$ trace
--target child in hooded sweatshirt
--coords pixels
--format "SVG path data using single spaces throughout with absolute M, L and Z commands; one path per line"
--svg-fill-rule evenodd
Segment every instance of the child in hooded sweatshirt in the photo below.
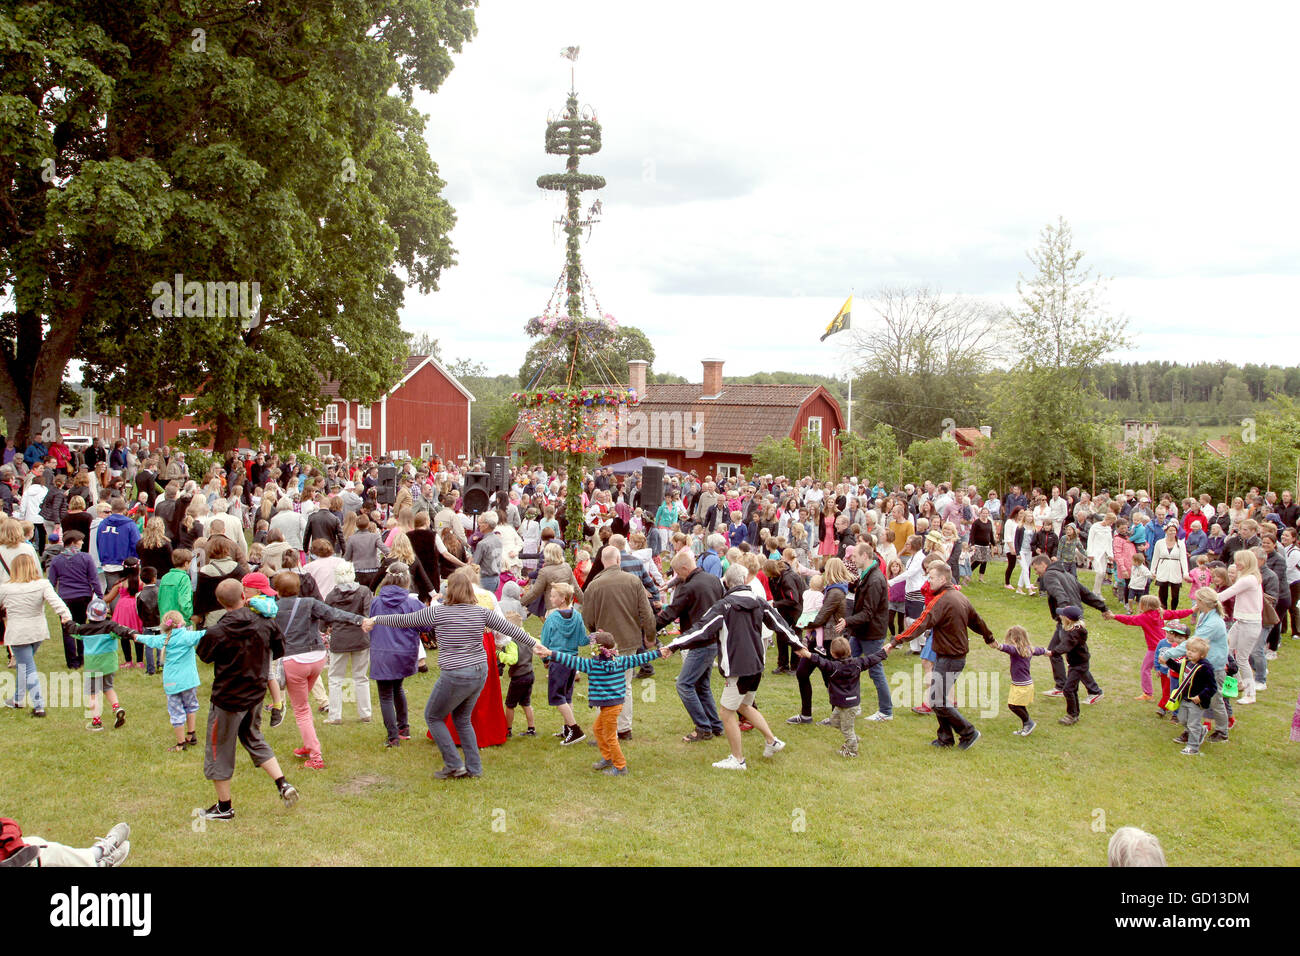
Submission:
M 498 602 L 498 613 L 505 617 L 510 614 L 517 614 L 521 621 L 527 615 L 527 611 L 519 600 L 522 593 L 520 584 L 512 580 L 502 586 L 501 598 Z
M 551 649 L 575 655 L 591 642 L 582 615 L 573 609 L 575 592 L 571 584 L 558 583 L 551 585 L 550 600 L 553 610 L 546 618 L 540 640 Z M 585 739 L 585 734 L 577 723 L 572 708 L 572 698 L 577 669 L 558 662 L 550 662 L 548 668 L 548 704 L 556 707 L 565 723 L 563 729 L 558 735 L 561 739 L 561 745 L 569 745 Z
M 1159 716 L 1177 720 L 1176 714 L 1169 714 L 1166 708 L 1171 692 L 1178 689 L 1178 668 L 1171 668 L 1162 657 L 1163 652 L 1179 647 L 1186 639 L 1188 632 L 1187 624 L 1173 623 L 1166 626 L 1165 634 L 1156 646 L 1155 670 L 1159 673 L 1162 689 L 1162 693 L 1157 710 Z
M 1165 622 L 1189 617 L 1196 612 L 1194 608 L 1182 610 L 1162 610 L 1159 597 L 1149 594 L 1139 598 L 1137 615 L 1115 615 L 1108 612 L 1103 616 L 1122 624 L 1142 628 L 1148 650 L 1142 661 L 1140 672 L 1141 693 L 1133 699 L 1139 701 L 1150 701 L 1154 699 L 1151 673 L 1156 658 L 1158 645 L 1165 636 L 1164 629 Z
M 271 659 L 284 653 L 282 633 L 276 622 L 277 606 L 275 599 L 261 594 L 248 598 L 238 580 L 228 579 L 219 583 L 214 594 L 225 613 L 205 634 L 196 650 L 197 658 L 213 665 L 210 709 L 205 737 L 204 776 L 214 783 L 217 802 L 202 813 L 204 819 L 230 820 L 234 817 L 231 788 L 235 768 L 236 744 L 242 745 L 254 763 L 274 781 L 281 800 L 288 806 L 295 805 L 300 795 L 281 772 L 276 756 L 261 734 L 261 713 Z
M 849 641 L 843 637 L 835 637 L 830 644 L 830 657 L 815 655 L 806 647 L 797 647 L 796 652 L 800 657 L 813 662 L 826 678 L 832 709 L 830 725 L 841 730 L 844 740 L 839 752 L 845 759 L 858 757 L 859 739 L 855 731 L 855 720 L 860 711 L 861 692 L 860 685 L 862 672 L 883 661 L 895 645 L 887 642 L 880 651 L 865 657 L 853 657 Z
M 87 623 L 70 625 L 70 629 L 82 638 L 84 649 L 85 692 L 90 698 L 91 721 L 87 729 L 97 731 L 103 730 L 101 694 L 107 699 L 113 711 L 115 729 L 123 727 L 126 717 L 125 708 L 121 706 L 114 687 L 114 675 L 118 669 L 117 639 L 130 640 L 136 636 L 129 628 L 108 619 L 109 609 L 103 600 L 96 598 L 87 606 Z
M 498 650 L 498 663 L 509 670 L 510 682 L 504 703 L 508 739 L 514 734 L 512 728 L 515 707 L 522 707 L 528 725 L 523 736 L 536 737 L 535 716 L 530 700 L 535 678 L 533 667 L 533 653 L 531 647 L 512 641 Z M 522 617 L 516 612 L 503 612 L 502 616 L 512 623 L 522 627 Z M 504 601 L 500 604 L 504 609 Z
M 141 633 L 134 639 L 153 649 L 166 652 L 163 668 L 163 688 L 167 696 L 167 711 L 175 737 L 175 744 L 168 748 L 169 752 L 182 752 L 198 743 L 196 733 L 196 715 L 199 709 L 197 690 L 200 684 L 195 658 L 195 650 L 206 631 L 187 629 L 180 613 L 174 610 L 167 612 L 160 621 L 160 634 Z
M 554 658 L 555 663 L 590 674 L 588 694 L 589 706 L 599 708 L 600 712 L 593 726 L 602 759 L 594 764 L 592 769 L 613 776 L 627 775 L 628 767 L 617 736 L 617 721 L 623 707 L 626 688 L 625 672 L 667 655 L 657 649 L 629 656 L 619 656 L 615 639 L 608 631 L 597 631 L 591 636 L 598 649 L 594 657 L 582 658 L 573 652 L 553 650 L 539 642 L 534 651 L 543 658 Z M 548 622 L 557 615 L 553 612 L 548 618 Z

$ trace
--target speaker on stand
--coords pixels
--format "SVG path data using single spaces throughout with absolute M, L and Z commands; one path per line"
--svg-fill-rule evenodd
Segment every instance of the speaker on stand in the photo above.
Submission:
M 647 464 L 642 471 L 642 481 L 640 491 L 640 500 L 643 513 L 646 517 L 648 523 L 652 522 L 655 513 L 663 501 L 663 485 L 665 470 L 663 465 Z
M 488 510 L 490 495 L 491 475 L 486 472 L 469 472 L 464 475 L 463 506 L 463 513 L 470 515 L 477 516 Z
M 397 467 L 392 465 L 384 465 L 379 467 L 376 489 L 378 503 L 391 506 L 395 504 L 397 492 Z
M 490 456 L 486 458 L 486 471 L 490 476 L 490 485 L 489 492 L 494 495 L 499 492 L 509 491 L 509 473 L 508 468 L 509 462 L 507 458 L 500 456 Z

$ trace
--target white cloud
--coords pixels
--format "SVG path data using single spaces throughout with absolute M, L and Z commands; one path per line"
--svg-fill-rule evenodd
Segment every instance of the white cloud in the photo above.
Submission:
M 1295 324 L 1300 286 L 1293 39 L 1300 16 L 1294 4 L 1251 4 L 1243 11 L 1201 4 L 901 4 L 658 3 L 652 9 L 613 3 L 496 1 L 477 10 L 479 28 L 441 92 L 420 102 L 431 115 L 428 139 L 460 221 L 452 235 L 460 263 L 444 275 L 439 293 L 408 299 L 404 324 L 439 336 L 449 356 L 473 355 L 495 371 L 515 372 L 527 346 L 521 325 L 544 307 L 564 257 L 552 223 L 561 205 L 534 188 L 535 176 L 563 168 L 541 148 L 547 112 L 562 109 L 569 78 L 561 47 L 582 44 L 576 77 L 581 101 L 597 107 L 605 148 L 581 165 L 608 178 L 603 219 L 583 255 L 603 308 L 651 335 L 659 369 L 697 377 L 705 353 L 726 356 L 729 374 L 778 369 L 837 372 L 841 350 L 816 339 L 850 288 L 862 294 L 884 282 L 921 282 L 1009 302 L 1041 226 L 1064 214 L 1089 262 L 1112 280 L 1108 299 L 1139 337 L 1134 355 L 1184 361 L 1255 358 Z M 1273 361 L 1294 361 L 1294 352 L 1271 350 Z

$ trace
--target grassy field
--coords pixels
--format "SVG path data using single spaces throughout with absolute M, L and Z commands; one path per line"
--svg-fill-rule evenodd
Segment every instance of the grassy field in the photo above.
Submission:
M 438 753 L 423 737 L 422 709 L 437 671 L 407 681 L 415 741 L 387 751 L 375 697 L 375 723 L 361 724 L 348 704 L 343 726 L 319 726 L 327 769 L 301 770 L 290 751 L 300 743 L 292 715 L 268 737 L 303 798 L 294 810 L 282 807 L 269 780 L 240 754 L 234 785 L 236 821 L 203 823 L 192 812 L 214 801 L 197 752 L 167 754 L 170 735 L 160 682 L 138 670 L 119 673 L 118 690 L 131 716 L 123 730 L 88 733 L 81 707 L 52 708 L 45 722 L 13 710 L 0 711 L 0 815 L 15 817 L 29 833 L 83 846 L 120 819 L 133 825 L 131 864 L 154 865 L 799 864 L 974 864 L 1099 865 L 1113 829 L 1135 824 L 1159 835 L 1172 865 L 1300 865 L 1294 822 L 1300 815 L 1300 747 L 1286 741 L 1300 678 L 1300 643 L 1286 638 L 1258 704 L 1242 708 L 1230 743 L 1206 745 L 1202 758 L 1180 757 L 1175 724 L 1157 719 L 1152 704 L 1133 702 L 1144 644 L 1139 630 L 1102 621 L 1089 610 L 1094 672 L 1107 694 L 1073 728 L 1058 725 L 1064 702 L 1041 696 L 1052 685 L 1046 661 L 1035 659 L 1037 732 L 1025 740 L 1011 734 L 1019 722 L 1004 709 L 1009 682 L 1005 656 L 974 640 L 967 668 L 990 693 L 997 682 L 996 716 L 982 716 L 976 700 L 962 708 L 984 734 L 968 753 L 930 748 L 936 721 L 910 714 L 897 698 L 894 722 L 858 724 L 862 757 L 852 761 L 838 757 L 839 733 L 828 727 L 784 725 L 799 700 L 793 676 L 766 676 L 757 703 L 789 746 L 765 761 L 757 733 L 746 734 L 747 773 L 716 771 L 709 764 L 725 755 L 724 743 L 684 744 L 679 739 L 690 728 L 673 686 L 679 659 L 659 662 L 654 682 L 638 682 L 634 740 L 625 744 L 632 775 L 616 779 L 590 772 L 594 747 L 558 747 L 554 710 L 538 707 L 538 738 L 517 738 L 485 752 L 482 780 L 435 781 Z M 1026 624 L 1037 643 L 1051 633 L 1043 599 L 1017 596 L 990 583 L 966 589 L 999 637 L 1012 623 Z M 908 683 L 919 658 L 896 652 L 885 665 L 895 686 Z M 37 655 L 44 668 L 62 667 L 62 649 L 52 640 Z M 830 713 L 824 689 L 815 681 L 815 717 Z M 545 701 L 541 664 L 534 703 Z M 584 728 L 593 715 L 575 698 Z

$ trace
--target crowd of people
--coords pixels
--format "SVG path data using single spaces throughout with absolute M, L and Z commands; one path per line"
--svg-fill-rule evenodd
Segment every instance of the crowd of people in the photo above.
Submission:
M 74 454 L 62 443 L 8 451 L 0 472 L 0 625 L 18 691 L 5 705 L 45 716 L 36 652 L 50 636 L 46 608 L 60 619 L 65 666 L 84 673 L 91 732 L 127 723 L 113 675 L 126 667 L 160 675 L 173 753 L 200 746 L 216 799 L 206 816 L 230 820 L 236 747 L 242 745 L 288 805 L 299 799 L 262 731 L 294 713 L 304 771 L 327 767 L 316 717 L 341 724 L 348 696 L 360 721 L 372 721 L 372 680 L 389 749 L 412 739 L 404 681 L 427 668 L 435 648 L 438 676 L 423 717 L 443 762 L 438 778 L 478 777 L 485 771 L 480 750 L 514 736 L 516 710 L 523 710 L 522 737 L 539 733 L 532 691 L 540 658 L 562 748 L 587 740 L 599 749 L 593 768 L 615 777 L 630 772 L 624 746 L 634 736 L 633 677 L 652 675 L 656 659 L 681 654 L 676 686 L 685 714 L 683 743 L 726 742 L 719 769 L 746 771 L 744 733 L 756 730 L 768 759 L 786 747 L 757 705 L 769 648 L 775 646 L 775 675 L 795 678 L 801 707 L 785 725 L 814 722 L 814 673 L 825 688 L 844 758 L 858 756 L 863 674 L 875 688 L 871 724 L 894 720 L 894 702 L 882 663 L 891 652 L 919 655 L 925 677 L 923 700 L 911 709 L 936 720 L 935 747 L 969 749 L 981 733 L 959 710 L 954 693 L 975 633 L 1010 662 L 1009 706 L 1024 738 L 1034 732 L 1032 658 L 1047 656 L 1067 727 L 1104 695 L 1091 671 L 1085 610 L 1141 630 L 1147 651 L 1134 668 L 1139 699 L 1180 724 L 1184 755 L 1197 755 L 1205 741 L 1226 741 L 1242 707 L 1255 703 L 1285 634 L 1300 636 L 1300 510 L 1289 491 L 1250 494 L 1226 503 L 1127 490 L 1093 495 L 1075 488 L 994 493 L 930 482 L 886 488 L 878 482 L 687 474 L 665 480 L 661 501 L 643 501 L 641 478 L 598 467 L 581 478 L 583 527 L 567 527 L 567 474 L 519 466 L 480 514 L 465 511 L 465 469 L 453 462 L 397 462 L 397 487 L 382 501 L 378 462 L 229 452 L 195 475 L 179 452 L 120 442 Z M 996 637 L 972 601 L 998 559 L 1006 560 L 1002 586 L 1022 595 L 1044 594 L 1053 638 L 1040 648 L 1019 625 Z M 199 660 L 212 666 L 207 724 L 199 740 Z M 572 701 L 579 679 L 598 715 L 587 734 Z M 538 639 L 522 627 L 529 616 L 542 619 Z M 1290 735 L 1300 741 L 1300 703 Z

